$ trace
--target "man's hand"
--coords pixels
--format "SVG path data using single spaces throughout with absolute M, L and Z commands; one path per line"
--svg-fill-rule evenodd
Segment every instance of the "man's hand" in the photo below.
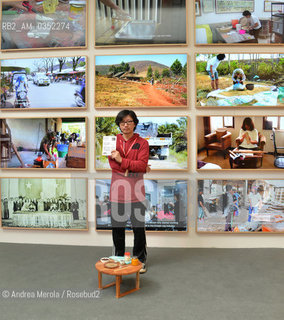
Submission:
M 149 173 L 151 170 L 150 166 L 152 165 L 147 165 L 146 169 L 146 173 Z
M 122 163 L 122 158 L 119 152 L 120 151 L 114 150 L 111 152 L 111 158 L 115 160 L 116 162 L 121 163 Z

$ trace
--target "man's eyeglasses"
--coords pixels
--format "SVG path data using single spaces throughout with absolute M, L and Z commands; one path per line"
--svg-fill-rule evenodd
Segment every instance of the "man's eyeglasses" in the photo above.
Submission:
M 122 127 L 123 126 L 127 124 L 128 125 L 130 125 L 135 122 L 130 120 L 128 121 L 123 122 L 123 121 L 119 123 Z

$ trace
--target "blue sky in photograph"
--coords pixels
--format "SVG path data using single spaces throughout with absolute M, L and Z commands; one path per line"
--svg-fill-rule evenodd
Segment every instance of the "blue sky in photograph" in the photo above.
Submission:
M 183 65 L 186 63 L 187 59 L 187 55 L 185 54 L 162 54 L 158 55 L 127 55 L 105 56 L 96 56 L 95 61 L 96 61 L 96 65 L 109 65 L 120 64 L 123 60 L 126 64 L 126 62 L 141 61 L 153 61 L 167 66 L 170 67 L 175 60 L 178 59 L 182 64 Z

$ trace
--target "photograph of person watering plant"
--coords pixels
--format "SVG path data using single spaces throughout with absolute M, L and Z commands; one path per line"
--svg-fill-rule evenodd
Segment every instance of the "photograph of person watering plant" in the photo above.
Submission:
M 95 102 L 96 108 L 105 107 L 147 107 L 187 107 L 187 54 L 161 54 L 159 55 L 136 55 L 96 56 L 95 63 L 96 81 Z
M 245 107 L 249 106 L 266 107 L 273 106 L 284 107 L 284 54 L 247 54 L 196 54 L 196 80 L 197 106 L 206 107 L 240 106 Z
M 148 163 L 152 171 L 153 170 L 186 170 L 188 167 L 188 117 L 168 117 L 170 116 L 158 117 L 153 116 L 149 117 L 139 117 L 139 122 L 134 132 L 149 142 L 149 159 Z M 103 155 L 103 140 L 105 136 L 115 136 L 120 133 L 120 132 L 115 123 L 115 117 L 96 117 L 96 135 L 95 139 L 96 143 L 96 149 L 95 164 L 96 170 L 105 170 L 110 169 L 109 162 L 107 156 Z

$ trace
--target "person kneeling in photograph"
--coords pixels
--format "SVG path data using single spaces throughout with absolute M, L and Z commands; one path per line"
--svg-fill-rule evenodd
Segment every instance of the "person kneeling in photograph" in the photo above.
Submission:
M 111 213 L 112 233 L 116 256 L 124 256 L 125 250 L 125 229 L 127 221 L 130 219 L 134 235 L 134 239 L 133 256 L 137 256 L 142 263 L 142 268 L 139 273 L 146 273 L 146 262 L 147 256 L 146 245 L 145 222 L 145 211 L 146 207 L 145 198 L 145 189 L 143 175 L 151 170 L 148 165 L 149 153 L 149 146 L 148 141 L 142 138 L 138 134 L 134 132 L 139 121 L 135 113 L 131 110 L 123 110 L 118 113 L 115 122 L 120 129 L 121 133 L 117 135 L 116 150 L 113 150 L 108 158 L 110 166 L 112 170 L 112 177 L 110 191 Z
M 233 90 L 244 90 L 245 88 L 244 82 L 246 78 L 246 77 L 243 70 L 239 68 L 234 70 L 232 75 L 233 85 Z

